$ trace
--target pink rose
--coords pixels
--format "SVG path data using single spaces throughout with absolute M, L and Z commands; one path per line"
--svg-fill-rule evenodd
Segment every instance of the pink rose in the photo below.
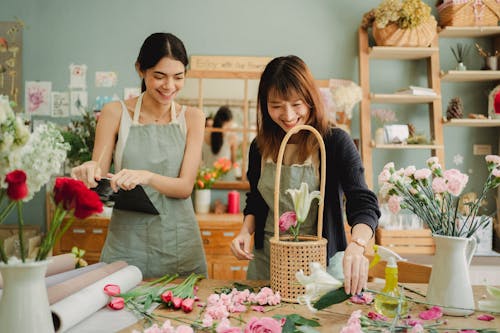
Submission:
M 476 318 L 479 320 L 486 321 L 490 321 L 495 319 L 496 318 L 491 315 L 485 314 L 481 315 L 480 315 Z
M 279 219 L 279 227 L 280 231 L 284 232 L 288 230 L 289 228 L 293 226 L 294 228 L 297 224 L 297 220 L 296 213 L 292 211 L 289 211 L 282 214 Z
M 194 329 L 189 326 L 185 325 L 181 325 L 176 328 L 175 333 L 194 333 Z
M 281 333 L 282 331 L 281 322 L 269 317 L 265 317 L 259 318 L 254 317 L 250 319 L 245 328 L 244 333 Z

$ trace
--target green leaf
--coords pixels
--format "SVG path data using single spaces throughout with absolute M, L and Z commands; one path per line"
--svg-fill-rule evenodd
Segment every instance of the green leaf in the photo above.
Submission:
M 302 316 L 297 314 L 281 315 L 278 314 L 273 316 L 273 318 L 280 320 L 284 318 L 286 319 L 285 325 L 283 328 L 283 332 L 288 332 L 285 331 L 285 326 L 289 326 L 293 328 L 295 328 L 293 330 L 289 331 L 290 332 L 297 332 L 295 329 L 298 326 L 319 327 L 320 325 L 318 321 L 313 319 L 308 319 Z
M 314 303 L 313 307 L 319 310 L 321 310 L 330 306 L 334 304 L 337 304 L 343 302 L 351 297 L 351 295 L 346 294 L 344 289 L 342 286 L 341 288 L 334 290 L 331 291 L 327 293 L 320 297 L 320 299 Z
M 286 320 L 286 321 L 282 328 L 282 333 L 294 333 L 295 331 L 295 326 L 293 322 L 288 320 Z

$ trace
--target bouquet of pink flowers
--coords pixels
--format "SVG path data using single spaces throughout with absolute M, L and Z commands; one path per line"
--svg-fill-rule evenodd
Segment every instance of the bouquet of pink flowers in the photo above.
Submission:
M 500 182 L 500 156 L 494 155 L 489 155 L 485 158 L 489 173 L 484 185 L 482 191 L 476 200 L 464 204 L 469 206 L 467 214 L 461 214 L 458 208 L 461 194 L 468 181 L 468 176 L 455 169 L 443 170 L 437 158 L 433 157 L 427 160 L 427 168 L 417 169 L 413 166 L 397 170 L 392 162 L 385 165 L 378 178 L 381 196 L 388 199 L 388 206 L 393 213 L 397 213 L 402 208 L 409 209 L 426 223 L 433 233 L 438 235 L 460 237 L 471 237 L 478 229 L 487 225 L 490 219 L 484 215 L 477 219 L 476 218 L 480 205 L 487 192 L 499 186 Z

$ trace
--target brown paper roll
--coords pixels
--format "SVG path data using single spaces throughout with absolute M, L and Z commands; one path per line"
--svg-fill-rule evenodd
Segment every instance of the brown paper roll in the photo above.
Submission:
M 92 284 L 97 281 L 102 279 L 123 268 L 127 266 L 127 263 L 124 261 L 118 261 L 108 264 L 102 267 L 80 275 L 74 278 L 70 279 L 58 284 L 52 286 L 47 289 L 49 301 L 50 306 L 51 305 L 59 301 Z
M 50 261 L 47 267 L 46 277 L 49 276 L 65 272 L 70 270 L 75 269 L 75 256 L 71 253 L 64 254 L 58 255 L 47 258 Z M 3 288 L 3 280 L 0 274 L 0 288 Z

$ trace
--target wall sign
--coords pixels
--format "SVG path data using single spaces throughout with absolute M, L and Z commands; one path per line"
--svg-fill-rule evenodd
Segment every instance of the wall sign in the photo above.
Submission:
M 238 72 L 261 73 L 265 67 L 273 58 L 267 57 L 257 57 L 235 56 L 190 56 L 190 69 L 194 71 L 213 71 L 234 72 Z
M 22 30 L 25 24 L 19 20 L 15 22 L 0 22 L 0 95 L 7 95 L 11 101 L 13 101 L 19 105 L 20 103 L 21 86 L 22 48 Z M 14 109 L 19 110 L 21 106 L 18 106 Z

